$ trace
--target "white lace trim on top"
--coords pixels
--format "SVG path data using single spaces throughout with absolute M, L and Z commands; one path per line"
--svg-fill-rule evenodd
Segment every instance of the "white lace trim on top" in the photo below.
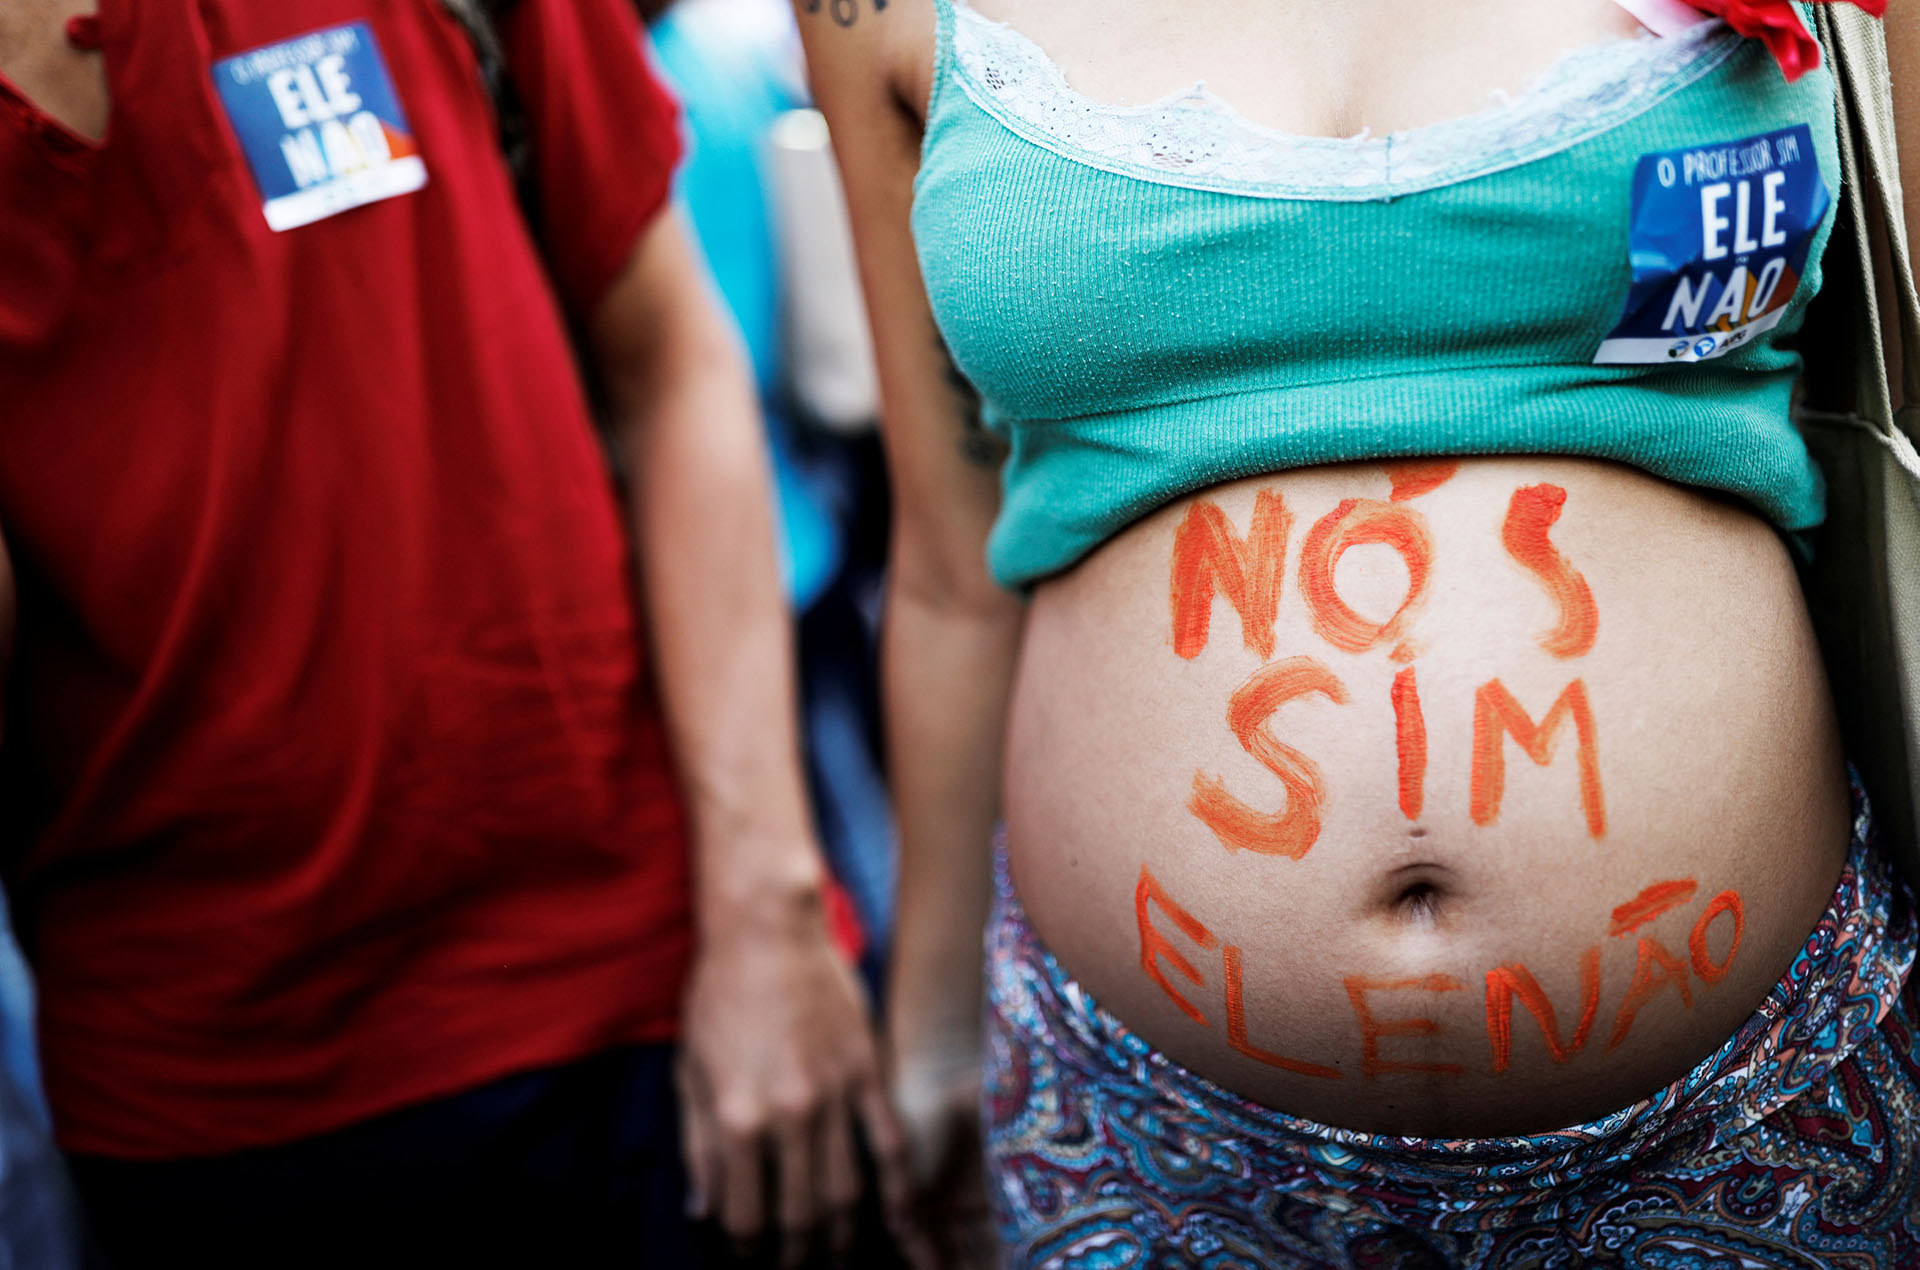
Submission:
M 1270 197 L 1355 201 L 1393 197 L 1463 181 L 1555 153 L 1623 122 L 1709 72 L 1740 46 L 1740 37 L 1713 19 L 1667 39 L 1649 34 L 1580 48 L 1563 55 L 1531 87 L 1476 114 L 1378 137 L 1330 138 L 1281 133 L 1248 119 L 1200 83 L 1152 103 L 1132 107 L 1097 102 L 1074 90 L 1042 48 L 1013 28 L 980 15 L 960 0 L 945 0 L 958 78 L 969 97 L 1019 135 L 1060 154 L 1108 170 L 1169 184 Z

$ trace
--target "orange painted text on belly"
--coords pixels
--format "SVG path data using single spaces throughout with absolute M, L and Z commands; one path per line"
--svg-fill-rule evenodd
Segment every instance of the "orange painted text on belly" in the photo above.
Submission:
M 1399 805 L 1407 819 L 1418 819 L 1424 804 L 1424 780 L 1427 762 L 1427 741 L 1424 718 L 1421 710 L 1415 668 L 1409 665 L 1397 673 L 1391 689 L 1390 697 L 1395 717 Z
M 1227 1033 L 1229 1045 L 1238 1052 L 1264 1064 L 1304 1075 L 1328 1079 L 1338 1079 L 1341 1075 L 1336 1069 L 1287 1057 L 1255 1045 L 1249 1040 L 1242 979 L 1242 949 L 1228 944 L 1223 950 L 1226 990 Z
M 1540 645 L 1558 658 L 1576 658 L 1590 652 L 1597 637 L 1598 611 L 1587 581 L 1549 541 L 1549 533 L 1560 514 L 1568 494 L 1560 486 L 1541 484 L 1515 490 L 1502 529 L 1502 539 L 1508 553 L 1535 576 L 1559 609 L 1558 625 L 1540 637 Z
M 1239 614 L 1244 645 L 1264 659 L 1274 652 L 1274 630 L 1284 570 L 1290 518 L 1278 493 L 1262 490 L 1257 494 L 1249 533 L 1244 540 L 1236 537 L 1224 512 L 1209 500 L 1194 501 L 1175 534 L 1170 585 L 1173 648 L 1177 655 L 1188 660 L 1196 657 L 1207 645 L 1216 584 Z
M 1555 1008 L 1525 964 L 1516 963 L 1488 972 L 1486 979 L 1486 1017 L 1494 1074 L 1504 1073 L 1510 1065 L 1512 1003 L 1516 996 L 1536 1019 L 1553 1061 L 1562 1064 L 1585 1047 L 1597 1011 L 1600 992 L 1599 970 L 1600 950 L 1596 944 L 1584 953 L 1581 961 L 1582 1012 L 1570 1039 L 1562 1045 Z
M 1536 765 L 1547 766 L 1552 761 L 1561 724 L 1571 716 L 1576 734 L 1581 802 L 1591 837 L 1598 838 L 1605 834 L 1605 811 L 1598 764 L 1596 728 L 1584 683 L 1577 678 L 1567 686 L 1537 725 L 1497 678 L 1479 688 L 1476 699 L 1470 789 L 1470 814 L 1475 823 L 1484 826 L 1497 821 L 1504 790 L 1505 774 L 1504 741 L 1509 734 Z
M 1371 992 L 1409 991 L 1442 992 L 1459 990 L 1464 985 L 1449 976 L 1438 974 L 1412 978 L 1392 980 L 1363 977 L 1347 977 L 1345 986 L 1361 1031 L 1361 1070 L 1364 1077 L 1371 1079 L 1390 1072 L 1410 1072 L 1457 1075 L 1464 1071 L 1460 1065 L 1451 1063 L 1408 1063 L 1381 1059 L 1379 1051 L 1380 1039 L 1391 1036 L 1428 1036 L 1442 1031 L 1438 1023 L 1426 1017 L 1411 1017 L 1382 1022 L 1373 1013 L 1367 998 Z
M 1683 1005 L 1690 1010 L 1693 1000 L 1684 964 L 1658 940 L 1649 936 L 1641 936 L 1638 941 L 1635 970 L 1626 997 L 1617 1014 L 1614 1030 L 1607 1043 L 1609 1051 L 1624 1041 L 1639 1010 L 1665 986 L 1671 986 L 1678 994 Z
M 1318 838 L 1325 794 L 1320 767 L 1300 751 L 1277 740 L 1266 722 L 1283 704 L 1301 696 L 1317 693 L 1343 705 L 1349 697 L 1343 684 L 1333 673 L 1311 658 L 1295 657 L 1263 667 L 1237 688 L 1229 702 L 1227 723 L 1243 748 L 1280 779 L 1287 796 L 1286 806 L 1278 813 L 1259 812 L 1228 793 L 1222 780 L 1197 771 L 1188 806 L 1226 848 L 1299 859 L 1307 853 Z
M 1425 600 L 1433 557 L 1433 542 L 1424 515 L 1400 504 L 1363 499 L 1347 499 L 1313 525 L 1304 542 L 1300 566 L 1300 585 L 1314 630 L 1336 649 L 1357 654 L 1382 643 L 1395 645 L 1392 655 L 1396 660 L 1410 660 L 1415 651 L 1402 640 L 1405 630 Z M 1409 573 L 1409 592 L 1395 613 L 1384 622 L 1375 623 L 1353 611 L 1337 593 L 1333 579 L 1338 560 L 1348 548 L 1365 544 L 1385 544 L 1400 554 Z
M 1170 964 L 1196 987 L 1206 982 L 1199 970 L 1152 921 L 1151 910 L 1157 905 L 1195 948 L 1221 949 L 1228 1045 L 1234 1050 L 1265 1065 L 1320 1079 L 1339 1079 L 1338 1068 L 1289 1056 L 1253 1043 L 1245 996 L 1245 955 L 1241 946 L 1221 943 L 1212 930 L 1171 898 L 1143 864 L 1135 899 L 1143 971 L 1191 1021 L 1209 1027 L 1205 1014 L 1167 980 L 1162 964 Z M 1564 1041 L 1557 1008 L 1526 963 L 1513 962 L 1486 972 L 1485 1017 L 1492 1075 L 1510 1071 L 1515 1041 L 1512 1018 L 1516 999 L 1534 1018 L 1549 1058 L 1564 1065 L 1586 1050 L 1601 1005 L 1601 948 L 1597 943 L 1582 951 L 1579 967 L 1581 998 L 1579 1016 Z M 1461 1074 L 1465 1068 L 1452 1062 L 1407 1062 L 1382 1056 L 1383 1039 L 1438 1036 L 1444 1029 L 1438 1021 L 1416 1014 L 1382 1018 L 1372 999 L 1382 993 L 1460 991 L 1462 983 L 1446 973 L 1394 978 L 1347 976 L 1343 981 L 1358 1028 L 1360 1071 L 1369 1080 L 1396 1073 Z M 1642 1008 L 1664 991 L 1671 991 L 1685 1008 L 1693 1008 L 1694 992 L 1684 963 L 1656 937 L 1639 935 L 1632 977 L 1618 1006 L 1605 1051 L 1613 1051 L 1627 1038 Z M 1724 980 L 1737 956 L 1744 928 L 1744 907 L 1738 892 L 1728 889 L 1714 896 L 1697 916 L 1688 938 L 1693 973 L 1709 988 Z M 1732 934 L 1725 955 L 1716 962 L 1706 946 L 1712 926 L 1722 915 L 1732 920 Z M 1287 1006 L 1281 1001 L 1268 1014 L 1285 1025 Z
M 1459 459 L 1418 459 L 1389 461 L 1383 464 L 1392 485 L 1391 500 L 1398 503 L 1432 491 L 1456 474 L 1460 466 Z
M 1687 902 L 1697 892 L 1697 883 L 1689 878 L 1656 883 L 1646 888 L 1633 899 L 1613 909 L 1610 934 L 1620 936 L 1634 932 L 1663 913 Z
M 1726 890 L 1717 895 L 1710 901 L 1691 931 L 1689 941 L 1691 959 L 1694 970 L 1708 984 L 1715 984 L 1724 978 L 1737 954 L 1744 931 L 1744 904 L 1736 891 Z M 1710 957 L 1705 943 L 1711 922 L 1723 913 L 1731 916 L 1733 923 L 1731 942 L 1724 959 L 1716 964 Z
M 1407 630 L 1426 602 L 1432 579 L 1434 544 L 1427 520 L 1404 501 L 1439 487 L 1460 468 L 1458 459 L 1385 463 L 1396 502 L 1348 497 L 1315 522 L 1304 538 L 1298 563 L 1301 598 L 1313 629 L 1337 650 L 1357 655 L 1385 645 L 1394 661 L 1411 663 L 1419 651 Z M 1187 660 L 1207 647 L 1215 592 L 1223 593 L 1240 617 L 1243 644 L 1263 659 L 1273 655 L 1292 517 L 1277 491 L 1260 490 L 1246 536 L 1241 539 L 1221 507 L 1203 498 L 1190 503 L 1174 535 L 1169 597 L 1174 652 Z M 1264 813 L 1228 793 L 1221 778 L 1197 772 L 1187 806 L 1227 848 L 1300 859 L 1319 837 L 1326 790 L 1321 769 L 1304 752 L 1280 742 L 1266 720 L 1286 699 L 1317 691 L 1342 704 L 1348 699 L 1339 678 L 1310 658 L 1298 657 L 1263 668 L 1235 690 L 1227 719 L 1239 743 L 1280 779 L 1288 798 L 1281 812 Z M 1581 805 L 1591 837 L 1604 837 L 1605 817 L 1593 712 L 1583 680 L 1573 680 L 1537 725 L 1497 678 L 1477 690 L 1469 794 L 1472 819 L 1483 827 L 1497 821 L 1505 789 L 1505 738 L 1510 735 L 1538 766 L 1550 764 L 1562 724 L 1571 717 L 1577 737 Z M 1558 657 L 1580 657 L 1592 648 L 1599 619 L 1589 586 L 1549 539 L 1568 496 L 1559 486 L 1540 484 L 1514 490 L 1501 531 L 1506 550 L 1541 581 L 1560 609 L 1560 622 L 1541 642 Z M 1409 663 L 1394 678 L 1389 698 L 1394 717 L 1398 802 L 1404 816 L 1417 820 L 1423 812 L 1429 743 L 1417 677 Z M 1365 544 L 1386 545 L 1399 554 L 1408 572 L 1407 594 L 1386 621 L 1374 621 L 1349 606 L 1334 581 L 1344 551 Z
M 1150 905 L 1158 905 L 1193 943 L 1204 949 L 1214 948 L 1216 941 L 1211 931 L 1169 898 L 1143 862 L 1135 894 L 1136 915 L 1141 944 L 1141 963 L 1143 971 L 1194 1022 L 1206 1027 L 1204 1015 L 1168 982 L 1160 965 L 1163 960 L 1172 965 L 1197 987 L 1205 981 L 1194 966 L 1151 921 Z

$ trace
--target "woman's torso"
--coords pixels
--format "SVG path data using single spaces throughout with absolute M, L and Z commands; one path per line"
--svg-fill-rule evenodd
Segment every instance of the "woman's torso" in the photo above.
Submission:
M 1036 588 L 1014 697 L 1006 769 L 1006 816 L 1015 880 L 1038 931 L 1093 995 L 1179 1061 L 1282 1110 L 1352 1127 L 1450 1136 L 1536 1129 L 1600 1114 L 1674 1077 L 1715 1047 L 1771 987 L 1828 897 L 1844 852 L 1846 785 L 1827 693 L 1788 552 L 1771 527 L 1743 506 L 1611 463 L 1511 456 L 1427 469 L 1350 464 L 1257 475 L 1178 498 Z M 1142 5 L 992 8 L 1048 51 L 1076 90 L 1097 101 L 1147 101 L 1199 78 L 1259 125 L 1324 137 L 1411 127 L 1482 109 L 1491 90 L 1519 91 L 1565 49 L 1629 35 L 1635 23 L 1613 4 L 1437 6 L 1382 2 L 1169 11 Z
M 1470 459 L 1436 489 L 1394 502 L 1388 467 L 1342 464 L 1216 486 L 1142 521 L 1034 597 L 1012 707 L 1005 806 L 1014 877 L 1037 930 L 1095 997 L 1187 1066 L 1283 1110 L 1343 1126 L 1451 1137 L 1536 1130 L 1599 1116 L 1677 1076 L 1719 1044 L 1771 988 L 1829 897 L 1846 845 L 1846 784 L 1820 666 L 1788 555 L 1772 529 L 1746 511 L 1616 465 L 1561 459 Z M 1218 571 L 1204 637 L 1196 621 L 1220 522 L 1243 542 L 1251 593 L 1273 559 L 1271 648 L 1253 649 Z M 1371 633 L 1403 605 L 1414 570 L 1426 576 L 1403 625 L 1375 644 Z M 1551 1006 L 1551 1044 L 1535 1007 Z

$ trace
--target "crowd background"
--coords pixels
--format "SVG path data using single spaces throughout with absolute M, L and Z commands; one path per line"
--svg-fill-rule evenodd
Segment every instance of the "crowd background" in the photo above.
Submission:
M 876 972 L 891 933 L 894 860 L 891 822 L 881 777 L 874 666 L 885 543 L 886 493 L 876 426 L 877 394 L 847 227 L 823 125 L 807 105 L 804 66 L 790 7 L 784 0 L 686 0 L 651 14 L 650 37 L 656 63 L 680 98 L 687 151 L 676 187 L 718 289 L 740 330 L 753 367 L 774 468 L 783 579 L 798 629 L 805 750 L 822 842 L 861 922 L 868 975 Z

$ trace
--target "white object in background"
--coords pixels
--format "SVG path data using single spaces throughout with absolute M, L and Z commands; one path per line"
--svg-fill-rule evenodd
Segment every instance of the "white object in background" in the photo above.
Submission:
M 773 126 L 768 138 L 767 187 L 780 255 L 788 377 L 800 405 L 813 421 L 838 434 L 851 435 L 873 429 L 878 413 L 877 378 L 843 191 L 830 147 L 826 122 L 816 110 L 787 111 Z
M 1681 0 L 1615 0 L 1618 4 L 1634 16 L 1650 31 L 1662 37 L 1678 34 L 1708 19 L 1711 15 Z

